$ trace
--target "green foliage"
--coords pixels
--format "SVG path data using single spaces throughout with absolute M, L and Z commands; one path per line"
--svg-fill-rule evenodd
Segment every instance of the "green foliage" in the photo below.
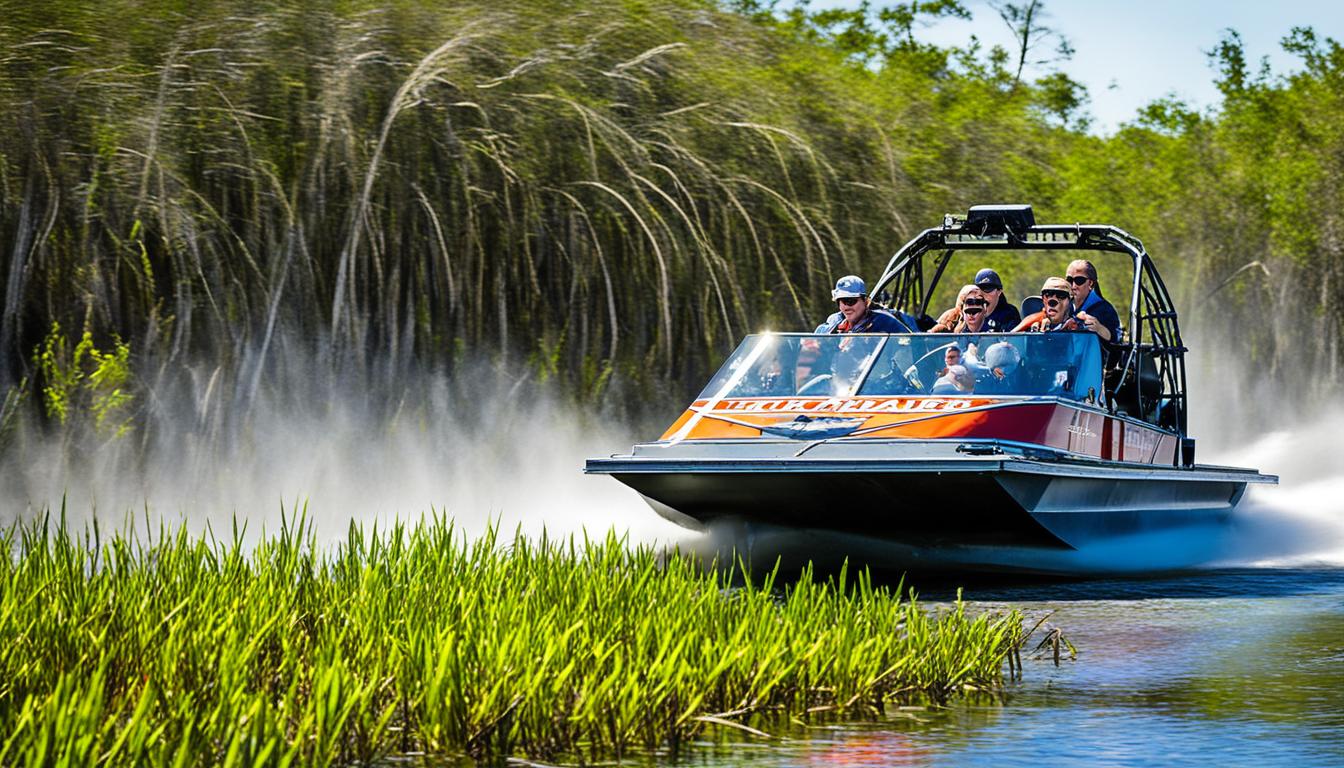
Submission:
M 1338 43 L 1299 28 L 1283 43 L 1305 66 L 1289 79 L 1254 70 L 1234 32 L 1212 51 L 1225 101 L 1217 113 L 1199 114 L 1171 98 L 1150 106 L 1111 138 L 1086 135 L 1086 91 L 1061 68 L 1069 53 L 1038 1 L 993 6 L 1017 37 L 1017 49 L 939 48 L 919 41 L 923 23 L 970 13 L 961 2 L 901 2 L 840 11 L 762 0 L 553 3 L 323 1 L 296 7 L 231 0 L 157 2 L 43 3 L 17 8 L 0 32 L 0 241 L 14 244 L 15 264 L 0 271 L 6 302 L 0 348 L 0 387 L 41 376 L 30 356 L 55 322 L 126 340 L 157 387 L 191 389 L 189 365 L 206 360 L 241 416 L 295 348 L 355 378 L 420 367 L 449 372 L 480 357 L 526 362 L 585 398 L 619 390 L 637 402 L 660 403 L 651 393 L 695 386 L 743 334 L 765 328 L 808 328 L 828 311 L 827 288 L 839 273 L 875 274 L 897 245 L 947 212 L 988 201 L 1031 201 L 1040 220 L 1107 220 L 1142 236 L 1169 274 L 1179 303 L 1232 275 L 1214 331 L 1244 326 L 1305 271 L 1324 273 L 1322 297 L 1340 285 L 1341 59 Z M 1282 321 L 1332 339 L 1344 317 L 1333 302 Z M 1277 361 L 1276 330 L 1237 337 L 1251 359 Z M 1267 272 L 1237 270 L 1263 260 Z
M 130 347 L 114 336 L 112 349 L 105 352 L 95 347 L 91 331 L 86 330 L 72 350 L 58 323 L 53 323 L 43 344 L 36 354 L 36 365 L 45 384 L 42 388 L 43 403 L 48 417 L 63 425 L 73 417 L 88 415 L 95 430 L 100 434 L 116 437 L 124 435 L 131 427 L 133 395 L 127 390 L 131 380 Z
M 1141 236 L 1159 262 L 1187 322 L 1220 342 L 1198 352 L 1205 359 L 1235 358 L 1254 374 L 1254 384 L 1272 389 L 1284 386 L 1283 376 L 1292 375 L 1291 356 L 1306 354 L 1314 366 L 1333 371 L 1341 359 L 1336 341 L 1344 325 L 1344 313 L 1332 296 L 1344 282 L 1344 122 L 1338 118 L 1344 111 L 1344 56 L 1338 43 L 1299 28 L 1283 42 L 1285 49 L 1301 57 L 1304 70 L 1288 78 L 1277 78 L 1264 68 L 1253 73 L 1238 35 L 1228 32 L 1213 53 L 1225 99 L 1219 112 L 1201 115 L 1176 99 L 1157 100 L 1112 138 L 1070 141 L 1060 174 L 1069 184 L 1059 199 L 1059 209 L 1118 224 Z M 1257 388 L 1232 388 L 1226 406 L 1237 408 L 1236 398 L 1257 396 Z
M 0 568 L 0 678 L 0 764 L 319 765 L 362 763 L 405 751 L 499 760 L 513 754 L 593 760 L 638 749 L 676 748 L 705 730 L 736 722 L 765 728 L 793 717 L 859 716 L 915 699 L 943 702 L 968 690 L 999 690 L 1003 663 L 1021 645 L 1024 629 L 1017 613 L 968 615 L 960 603 L 935 613 L 862 576 L 777 584 L 773 576 L 733 587 L 734 577 L 610 537 L 600 541 L 467 540 L 441 520 L 371 532 L 352 525 L 344 542 L 324 556 L 301 523 L 246 547 L 238 530 L 227 540 L 194 537 L 181 530 L 103 538 L 96 527 L 80 536 L 44 520 L 0 534 L 0 546 L 13 553 Z
M 996 197 L 1015 196 L 1006 165 L 1045 131 L 1022 112 L 1034 92 L 1008 93 L 952 71 L 947 52 L 916 44 L 921 20 L 965 13 L 959 3 L 910 3 L 843 18 L 805 13 L 777 20 L 758 4 L 753 18 L 702 0 L 562 4 L 321 2 L 297 8 L 224 0 L 184 8 L 166 1 L 134 5 L 54 3 L 26 10 L 1 29 L 0 149 L 7 179 L 51 181 L 10 187 L 0 201 L 0 234 L 8 241 L 41 232 L 26 267 L 20 304 L 44 310 L 19 316 L 9 355 L 19 373 L 53 321 L 127 339 L 144 371 L 183 372 L 180 361 L 208 360 L 222 368 L 220 390 L 241 392 L 239 413 L 267 378 L 243 367 L 277 368 L 277 338 L 300 340 L 337 367 L 352 369 L 458 366 L 457 348 L 540 360 L 574 385 L 589 358 L 641 388 L 698 380 L 742 334 L 765 327 L 809 327 L 827 310 L 826 288 L 839 273 L 876 271 L 898 241 L 948 209 L 961 209 L 992 186 Z

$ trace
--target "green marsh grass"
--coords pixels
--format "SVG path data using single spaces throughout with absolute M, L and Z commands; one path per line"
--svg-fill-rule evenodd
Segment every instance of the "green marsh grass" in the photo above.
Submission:
M 945 701 L 968 690 L 996 690 L 1024 632 L 1017 613 L 968 615 L 960 603 L 935 613 L 864 576 L 751 580 L 611 536 L 598 540 L 467 539 L 442 518 L 378 530 L 353 525 L 340 545 L 322 548 L 302 522 L 248 545 L 239 531 L 224 539 L 160 527 L 153 535 L 76 533 L 50 521 L 9 528 L 0 540 L 11 554 L 0 565 L 0 765 L 311 765 L 355 763 L 412 752 L 495 760 L 518 754 L 535 759 L 598 760 L 651 749 L 674 749 L 707 730 L 737 727 L 765 732 L 794 718 L 863 717 L 892 704 Z

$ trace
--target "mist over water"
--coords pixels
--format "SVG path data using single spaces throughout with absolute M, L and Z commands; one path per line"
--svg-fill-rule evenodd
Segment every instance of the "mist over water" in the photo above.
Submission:
M 304 507 L 320 542 L 341 538 L 352 521 L 367 525 L 439 515 L 450 519 L 469 536 L 477 536 L 493 523 L 504 533 L 604 536 L 611 529 L 628 534 L 632 542 L 672 541 L 684 532 L 651 513 L 638 496 L 606 477 L 582 475 L 583 458 L 622 450 L 634 442 L 626 427 L 567 403 L 550 388 L 529 379 L 488 371 L 471 387 L 428 375 L 406 383 L 400 407 L 375 407 L 350 387 L 328 383 L 308 384 L 303 398 L 263 393 L 254 403 L 244 426 L 226 439 L 201 426 L 198 395 L 184 396 L 188 402 L 159 403 L 152 437 L 141 460 L 137 435 L 72 448 L 59 437 L 27 429 L 20 452 L 9 457 L 0 486 L 0 524 L 60 511 L 64 498 L 67 520 L 77 528 L 96 517 L 105 529 L 180 523 L 197 532 L 209 526 L 226 536 L 235 518 L 253 536 L 280 528 L 282 518 Z
M 1284 428 L 1263 435 L 1240 446 L 1230 446 L 1209 458 L 1217 463 L 1257 467 L 1280 476 L 1279 487 L 1252 487 L 1234 514 L 1224 561 L 1229 564 L 1282 567 L 1344 566 L 1344 459 L 1333 446 L 1344 427 L 1344 410 L 1336 408 L 1300 422 L 1284 424 Z
M 1252 486 L 1234 512 L 1232 523 L 1222 532 L 1210 563 L 1214 565 L 1272 567 L 1344 566 L 1344 453 L 1335 446 L 1344 429 L 1344 413 L 1338 384 L 1328 376 L 1303 376 L 1302 388 L 1287 390 L 1274 378 L 1259 375 L 1238 362 L 1225 341 L 1195 334 L 1190 344 L 1197 352 L 1189 360 L 1191 406 L 1190 433 L 1200 441 L 1196 459 L 1201 463 L 1255 468 L 1280 477 L 1279 486 Z M 1314 356 L 1318 364 L 1302 363 L 1303 372 L 1326 370 L 1322 361 L 1333 356 L 1333 348 Z
M 105 528 L 181 523 L 193 530 L 229 531 L 235 518 L 253 535 L 273 530 L 304 506 L 320 541 L 340 538 L 352 521 L 366 525 L 440 514 L 474 537 L 493 523 L 506 532 L 603 535 L 613 528 L 635 543 L 694 543 L 700 536 L 662 520 L 633 492 L 609 477 L 582 475 L 584 458 L 625 451 L 632 443 L 653 438 L 658 428 L 601 415 L 596 405 L 578 407 L 547 384 L 485 364 L 470 385 L 430 373 L 400 378 L 396 398 L 313 374 L 312 366 L 288 365 L 282 380 L 263 387 L 226 440 L 201 417 L 211 390 L 154 394 L 149 441 L 138 434 L 71 447 L 69 439 L 29 428 L 2 468 L 0 523 L 32 518 L 65 505 L 67 519 L 77 527 L 96 517 Z M 1251 487 L 1228 526 L 1131 537 L 1067 555 L 1062 570 L 1140 571 L 1202 566 L 1265 567 L 1344 566 L 1344 453 L 1332 448 L 1336 436 L 1344 433 L 1344 407 L 1328 404 L 1333 398 L 1294 399 L 1259 387 L 1257 379 L 1210 355 L 1190 361 L 1191 434 L 1198 438 L 1199 462 L 1255 468 L 1282 477 L 1279 487 Z M 670 423 L 680 404 L 668 404 L 665 421 Z

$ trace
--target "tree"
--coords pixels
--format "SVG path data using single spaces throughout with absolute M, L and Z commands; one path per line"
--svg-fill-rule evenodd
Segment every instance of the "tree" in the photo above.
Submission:
M 914 35 L 915 26 L 926 26 L 937 20 L 948 18 L 970 19 L 970 12 L 957 0 L 927 0 L 923 2 L 913 0 L 907 3 L 899 3 L 881 8 L 878 13 L 878 19 L 893 35 L 892 47 L 896 49 L 919 50 L 925 45 L 918 42 Z
M 1040 0 L 1033 0 L 1021 5 L 1000 0 L 990 0 L 989 4 L 1012 32 L 1017 45 L 1016 62 L 1011 84 L 1015 89 L 1020 85 L 1024 69 L 1029 65 L 1041 65 L 1070 59 L 1075 51 L 1069 42 L 1056 30 L 1042 23 L 1047 15 Z M 1032 59 L 1032 55 L 1051 40 L 1055 41 L 1054 55 L 1046 58 Z

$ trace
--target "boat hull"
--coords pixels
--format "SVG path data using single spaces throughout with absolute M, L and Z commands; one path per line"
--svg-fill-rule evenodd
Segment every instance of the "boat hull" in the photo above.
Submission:
M 1086 476 L 1058 477 L 1012 467 L 969 470 L 903 471 L 879 468 L 841 473 L 810 468 L 781 471 L 760 470 L 611 472 L 613 476 L 657 504 L 656 509 L 680 524 L 711 525 L 726 518 L 790 527 L 822 527 L 838 531 L 890 537 L 930 546 L 950 543 L 1082 546 L 1101 537 L 1222 520 L 1245 491 L 1246 483 L 1226 479 L 1184 480 Z
M 1271 483 L 1277 479 L 1247 470 L 1217 467 L 1158 467 L 1086 460 L 1034 447 L 963 441 L 901 441 L 886 445 L 821 445 L 807 457 L 742 455 L 748 445 L 695 446 L 663 457 L 653 448 L 630 456 L 589 460 L 586 472 L 609 474 L 640 493 L 660 515 L 686 527 L 716 532 L 738 546 L 773 541 L 813 553 L 828 551 L 863 557 L 868 564 L 898 568 L 915 566 L 1065 572 L 1084 570 L 1055 555 L 1108 545 L 1124 539 L 1225 523 L 1250 483 Z M 762 445 L 748 446 L 759 455 Z

